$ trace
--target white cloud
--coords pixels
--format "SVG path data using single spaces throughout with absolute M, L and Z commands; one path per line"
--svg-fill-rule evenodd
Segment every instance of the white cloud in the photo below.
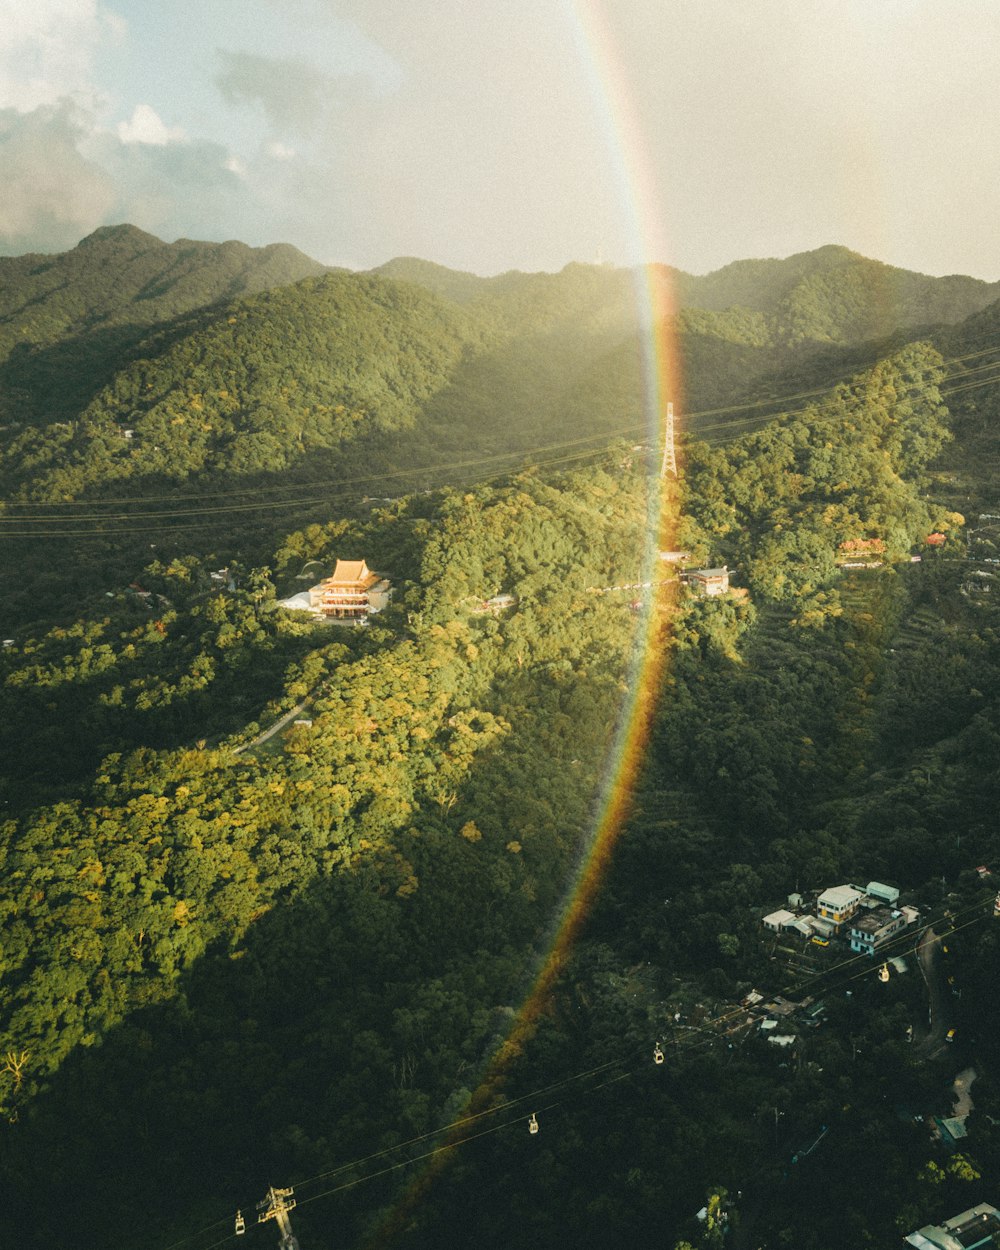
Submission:
M 122 19 L 101 9 L 96 0 L 24 0 L 5 5 L 0 31 L 0 106 L 28 112 L 69 97 L 82 104 L 93 106 L 98 98 L 93 79 L 94 58 L 102 45 L 119 41 L 123 32 Z
M 83 156 L 77 146 L 85 130 L 69 105 L 57 107 L 45 106 L 26 114 L 10 109 L 0 111 L 0 162 L 4 170 L 4 190 L 0 200 L 0 250 L 5 252 L 65 250 L 96 227 L 107 222 L 115 206 L 117 194 L 113 180 L 99 164 Z
M 93 116 L 65 102 L 58 106 L 44 106 L 27 113 L 0 108 L 0 166 L 4 171 L 4 188 L 0 200 L 0 254 L 65 251 L 99 226 L 127 221 L 164 238 L 244 237 L 262 243 L 255 214 L 261 177 L 220 144 L 194 140 L 179 142 L 124 141 L 115 131 L 98 127 Z
M 183 129 L 176 127 L 168 127 L 148 104 L 136 104 L 131 120 L 119 123 L 117 129 L 118 136 L 122 143 L 130 144 L 139 143 L 157 146 L 164 146 L 170 143 L 183 141 L 186 137 Z
M 285 161 L 289 161 L 294 159 L 296 155 L 295 149 L 275 140 L 267 144 L 265 148 L 267 155 L 276 160 Z

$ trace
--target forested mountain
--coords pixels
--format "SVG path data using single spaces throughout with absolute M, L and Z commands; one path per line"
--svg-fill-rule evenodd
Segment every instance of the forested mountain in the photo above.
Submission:
M 677 280 L 679 302 L 715 311 L 740 306 L 773 316 L 778 336 L 792 342 L 804 339 L 854 341 L 884 336 L 899 328 L 957 322 L 1000 298 L 1000 283 L 990 283 L 960 275 L 937 278 L 893 267 L 837 246 L 829 246 L 783 259 L 737 261 L 703 277 L 680 276 Z
M 179 243 L 168 246 L 128 226 L 98 231 L 62 257 L 3 260 L 4 356 L 0 402 L 7 404 L 1 476 L 7 497 L 54 501 L 109 494 L 127 480 L 143 491 L 197 480 L 204 489 L 221 476 L 257 479 L 310 464 L 310 473 L 375 474 L 533 449 L 540 428 L 548 439 L 642 433 L 643 351 L 634 275 L 603 267 L 571 265 L 558 274 L 506 274 L 486 280 L 414 261 L 390 262 L 382 277 L 341 273 L 295 282 L 319 267 L 291 249 Z M 699 429 L 698 412 L 779 392 L 797 372 L 810 378 L 847 376 L 862 342 L 921 320 L 948 321 L 982 304 L 992 289 L 971 279 L 929 279 L 902 273 L 834 247 L 782 261 L 744 262 L 703 279 L 654 271 L 653 282 L 672 282 L 680 307 L 675 326 L 685 367 L 674 398 Z M 276 285 L 281 292 L 249 294 Z
M 1000 1182 L 996 888 L 1000 683 L 997 310 L 986 283 L 905 275 L 834 247 L 781 262 L 744 262 L 703 279 L 675 274 L 681 471 L 664 482 L 644 419 L 644 351 L 632 275 L 598 266 L 484 279 L 405 259 L 372 274 L 278 272 L 308 261 L 282 250 L 162 244 L 127 228 L 96 235 L 65 257 L 9 261 L 11 326 L 46 308 L 3 441 L 0 701 L 0 1240 L 30 1250 L 205 1250 L 229 1241 L 237 1208 L 248 1220 L 270 1185 L 295 1185 L 294 1228 L 303 1248 L 551 1245 L 889 1250 L 903 1233 L 988 1198 Z M 911 929 L 891 949 L 905 968 L 879 980 L 876 960 L 762 930 L 760 919 L 792 894 L 872 878 L 897 884 L 949 946 L 918 973 Z M 365 559 L 395 586 L 392 605 L 362 629 L 317 620 L 276 605 L 346 559 Z M 949 1152 L 929 1129 L 951 1113 L 950 1080 L 970 1063 L 978 1072 L 966 1139 Z M 693 565 L 729 566 L 733 592 L 707 598 L 684 585 L 658 548 L 686 549 Z M 757 987 L 792 1041 L 772 1046 L 742 1004 Z M 37 275 L 36 306 L 12 290 L 40 263 L 63 277 Z M 42 369 L 42 334 L 75 370 Z M 925 974 L 943 989 L 929 1018 Z
M 74 415 L 99 386 L 121 367 L 131 346 L 151 327 L 164 325 L 197 309 L 322 273 L 325 268 L 287 244 L 254 249 L 237 242 L 211 244 L 182 239 L 170 245 L 129 225 L 100 228 L 67 253 L 0 258 L 0 422 L 49 422 Z

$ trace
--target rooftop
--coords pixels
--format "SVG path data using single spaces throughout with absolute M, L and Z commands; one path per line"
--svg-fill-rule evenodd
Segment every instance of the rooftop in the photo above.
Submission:
M 849 905 L 859 900 L 862 896 L 862 892 L 850 885 L 841 885 L 828 888 L 820 896 L 818 902 L 826 906 L 835 907 Z
M 906 1242 L 919 1250 L 975 1250 L 979 1247 L 995 1247 L 1000 1245 L 1000 1212 L 989 1204 L 983 1203 L 935 1226 L 928 1225 L 906 1237 Z
M 872 910 L 852 923 L 852 930 L 873 935 L 877 933 L 894 919 L 899 918 L 902 913 L 883 907 Z
M 377 575 L 372 573 L 368 568 L 365 559 L 352 561 L 338 559 L 332 576 L 325 581 L 327 585 L 367 584 L 377 580 Z

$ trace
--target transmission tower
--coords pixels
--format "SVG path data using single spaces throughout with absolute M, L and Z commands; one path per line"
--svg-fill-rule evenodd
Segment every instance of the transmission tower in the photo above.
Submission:
M 669 473 L 676 477 L 677 473 L 674 439 L 674 428 L 673 405 L 669 401 L 666 406 L 665 433 L 664 447 L 661 468 L 661 479 Z
M 288 1214 L 296 1205 L 292 1188 L 278 1189 L 271 1186 L 266 1197 L 256 1205 L 259 1212 L 258 1223 L 264 1223 L 271 1219 L 276 1219 L 281 1233 L 280 1250 L 300 1250 L 298 1241 L 293 1234 Z

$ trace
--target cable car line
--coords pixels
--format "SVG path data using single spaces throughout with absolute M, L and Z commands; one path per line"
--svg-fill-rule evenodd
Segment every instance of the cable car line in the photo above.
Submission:
M 587 1070 L 562 1079 L 550 1085 L 457 1120 L 361 1158 L 354 1160 L 295 1183 L 297 1189 L 355 1168 L 387 1155 L 476 1122 L 488 1116 L 512 1110 L 522 1103 L 543 1097 L 565 1085 L 605 1071 L 612 1067 L 619 1066 L 622 1060 L 616 1059 L 601 1064 Z
M 105 522 L 109 520 L 134 520 L 167 519 L 173 517 L 230 515 L 280 509 L 307 509 L 356 498 L 355 494 L 338 492 L 312 498 L 253 502 L 196 508 L 119 514 L 101 513 L 72 516 L 73 521 Z M 41 529 L 38 523 L 55 521 L 65 523 L 68 517 L 43 515 L 0 515 L 0 532 L 10 537 L 56 537 L 99 538 L 141 533 L 203 529 L 207 523 L 176 524 L 149 526 L 122 526 L 112 529 L 96 529 L 88 531 Z M 482 482 L 515 475 L 519 472 L 570 464 L 609 454 L 610 449 L 605 443 L 561 456 L 553 456 L 517 467 L 507 467 L 476 479 Z M 689 435 L 691 442 L 704 441 L 710 446 L 717 446 L 743 436 L 743 431 L 735 432 L 732 427 L 745 421 L 706 427 Z M 456 462 L 441 467 L 452 469 L 494 462 L 498 455 L 479 459 Z M 585 440 L 571 440 L 564 444 L 549 444 L 547 450 L 608 438 L 608 433 L 590 436 Z M 808 408 L 773 414 L 768 421 L 802 415 Z M 704 438 L 705 433 L 717 428 L 724 431 L 724 437 Z M 524 462 L 525 452 L 503 453 Z M 835 413 L 825 418 L 817 413 L 818 420 L 836 420 L 841 414 Z M 993 383 L 989 378 L 987 382 L 971 383 L 960 390 Z M 17 525 L 36 527 L 26 529 L 2 528 Z M 44 507 L 52 504 L 37 503 L 29 506 Z M 94 501 L 79 501 L 90 505 L 94 507 Z M 12 502 L 11 507 L 25 506 Z M 750 423 L 759 418 L 749 418 Z
M 462 1118 L 403 1142 L 293 1183 L 296 1190 L 323 1180 L 328 1180 L 412 1145 L 454 1132 L 487 1116 L 516 1112 L 496 1124 L 442 1143 L 428 1150 L 340 1183 L 298 1200 L 300 1206 L 343 1192 L 477 1140 L 524 1124 L 523 1111 L 516 1110 L 528 1101 L 534 1106 L 533 1119 L 541 1114 L 629 1079 L 650 1066 L 648 1058 L 595 1084 L 573 1090 L 568 1087 L 589 1076 L 606 1074 L 628 1061 L 618 1057 L 524 1094 L 472 1116 Z M 798 979 L 782 988 L 777 996 L 801 992 L 814 982 L 860 962 L 866 963 L 863 969 L 829 987 L 827 992 L 833 992 L 857 981 L 879 973 L 879 968 L 866 953 L 859 953 L 804 979 Z M 724 1040 L 725 1034 L 709 1031 L 694 1038 L 674 1039 L 671 1056 L 683 1058 Z M 981 913 L 958 925 L 952 925 L 945 937 L 990 918 L 990 912 L 982 912 L 983 902 L 978 902 L 957 910 L 952 920 L 975 911 Z M 164 1248 L 174 1250 L 229 1221 L 231 1216 L 213 1222 Z M 913 935 L 908 928 L 879 946 L 880 955 L 896 945 L 908 945 Z M 747 1012 L 740 1006 L 712 1020 L 714 1026 L 722 1025 Z M 565 1089 L 563 1096 L 544 1103 L 539 1100 L 558 1089 Z M 236 1237 L 230 1234 L 203 1250 L 213 1250 Z M 658 1041 L 654 1049 L 652 1062 L 659 1067 L 656 1055 L 662 1046 Z M 673 1065 L 668 1060 L 665 1065 L 668 1072 Z

